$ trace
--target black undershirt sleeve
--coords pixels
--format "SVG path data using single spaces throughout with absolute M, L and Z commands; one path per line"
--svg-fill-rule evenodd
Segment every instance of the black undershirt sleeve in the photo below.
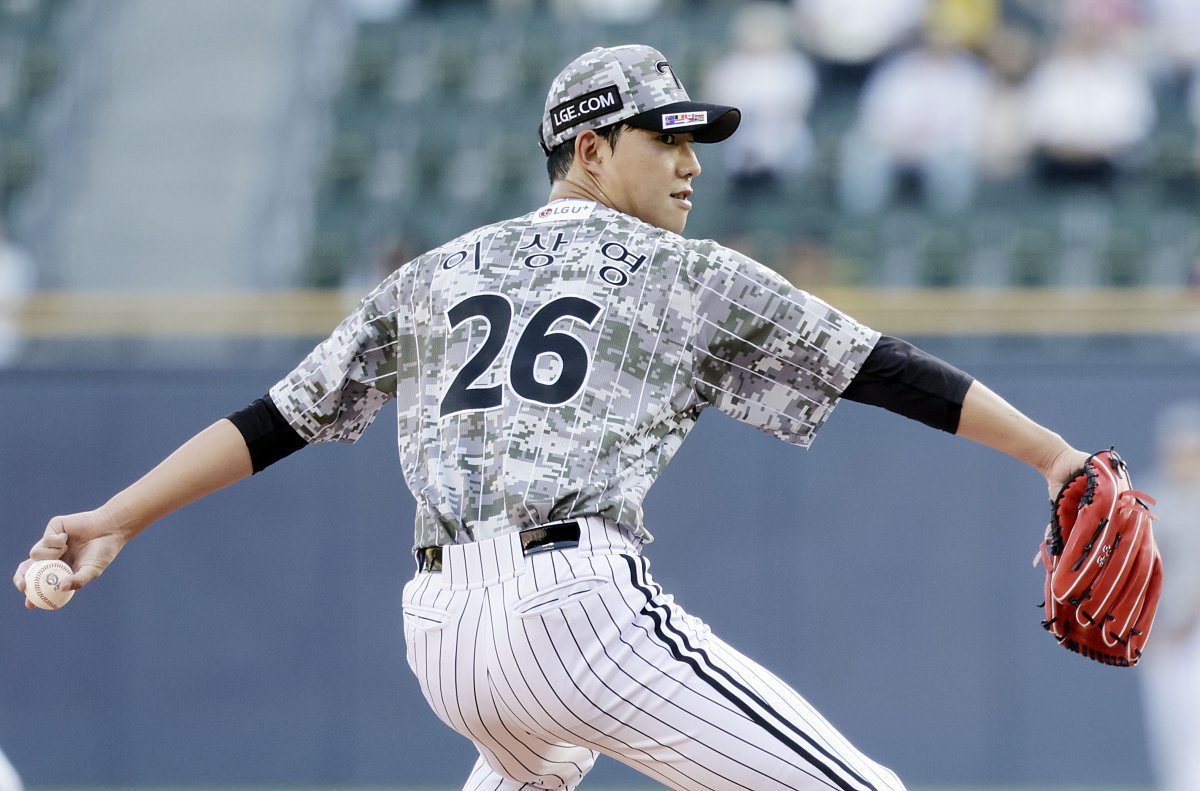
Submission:
M 842 396 L 849 400 L 880 407 L 950 433 L 957 433 L 963 400 L 973 380 L 969 375 L 903 340 L 884 335 L 879 340 Z
M 306 442 L 285 420 L 268 394 L 227 417 L 241 433 L 248 447 L 254 474 L 265 468 L 306 446 Z

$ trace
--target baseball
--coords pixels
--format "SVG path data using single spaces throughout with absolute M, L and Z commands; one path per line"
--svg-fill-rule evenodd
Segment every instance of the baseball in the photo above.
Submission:
M 34 562 L 27 570 L 24 577 L 26 586 L 25 592 L 28 600 L 40 609 L 55 610 L 65 605 L 74 595 L 74 590 L 66 591 L 61 589 L 60 585 L 63 579 L 72 573 L 70 566 L 61 560 L 44 560 Z

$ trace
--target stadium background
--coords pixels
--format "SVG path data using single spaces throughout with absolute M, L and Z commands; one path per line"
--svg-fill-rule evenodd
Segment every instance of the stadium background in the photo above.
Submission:
M 51 515 L 94 507 L 201 427 L 264 392 L 390 267 L 461 230 L 538 206 L 547 186 L 533 132 L 547 80 L 574 55 L 592 45 L 644 41 L 666 52 L 695 96 L 733 42 L 747 2 L 398 2 L 394 0 L 0 0 L 0 210 L 10 255 L 32 262 L 32 288 L 0 302 L 0 332 L 9 342 L 0 388 L 7 419 L 0 435 L 0 559 L 13 568 Z M 798 171 L 740 182 L 716 149 L 705 151 L 690 235 L 724 238 L 880 329 L 906 336 L 972 372 L 1082 448 L 1115 443 L 1137 469 L 1154 465 L 1154 417 L 1198 386 L 1195 127 L 1187 109 L 1188 74 L 1159 37 L 1171 2 L 877 1 L 916 20 L 873 55 L 840 59 L 799 34 L 790 46 L 810 57 L 819 89 L 807 116 L 812 154 Z M 1147 788 L 1153 779 L 1141 716 L 1138 674 L 1094 666 L 1059 649 L 1037 628 L 1041 573 L 1028 567 L 1046 515 L 1041 483 L 1027 471 L 976 447 L 847 403 L 806 454 L 716 416 L 707 417 L 647 501 L 655 575 L 726 638 L 786 677 L 865 749 L 921 788 Z M 112 572 L 59 614 L 26 613 L 15 596 L 0 616 L 0 744 L 31 787 L 457 787 L 472 761 L 470 748 L 432 717 L 404 665 L 397 599 L 409 566 L 411 502 L 397 474 L 387 413 L 357 448 L 318 448 L 171 517 L 128 549 Z M 969 203 L 947 213 L 912 188 L 868 214 L 843 205 L 840 164 L 867 80 L 893 54 L 913 46 L 936 17 L 997 77 L 1013 46 L 1028 56 L 1007 78 L 1018 88 L 1072 25 L 1094 25 L 1142 67 L 1156 110 L 1146 136 L 1104 166 L 1067 178 L 1018 145 L 1004 168 L 983 165 Z M 589 785 L 639 787 L 638 777 L 608 760 Z M 1086 399 L 1118 371 L 1125 396 L 1098 404 Z

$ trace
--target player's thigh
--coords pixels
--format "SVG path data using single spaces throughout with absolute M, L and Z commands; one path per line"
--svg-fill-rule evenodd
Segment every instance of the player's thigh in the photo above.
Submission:
M 688 615 L 652 582 L 643 559 L 631 556 L 607 556 L 572 562 L 564 556 L 542 573 L 554 595 L 535 589 L 516 601 L 506 649 L 512 658 L 504 666 L 504 698 L 557 738 L 605 752 L 671 788 L 829 789 L 901 789 L 893 774 L 862 755 L 786 684 L 718 639 L 698 620 Z

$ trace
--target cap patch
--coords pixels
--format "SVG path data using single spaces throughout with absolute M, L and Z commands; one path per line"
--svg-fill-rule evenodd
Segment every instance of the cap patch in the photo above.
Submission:
M 665 131 L 669 129 L 702 125 L 708 124 L 708 111 L 692 111 L 690 112 L 662 114 L 662 129 Z
M 554 136 L 566 129 L 597 117 L 618 111 L 623 107 L 623 101 L 618 88 L 613 84 L 590 92 L 554 107 L 550 113 L 551 126 Z

